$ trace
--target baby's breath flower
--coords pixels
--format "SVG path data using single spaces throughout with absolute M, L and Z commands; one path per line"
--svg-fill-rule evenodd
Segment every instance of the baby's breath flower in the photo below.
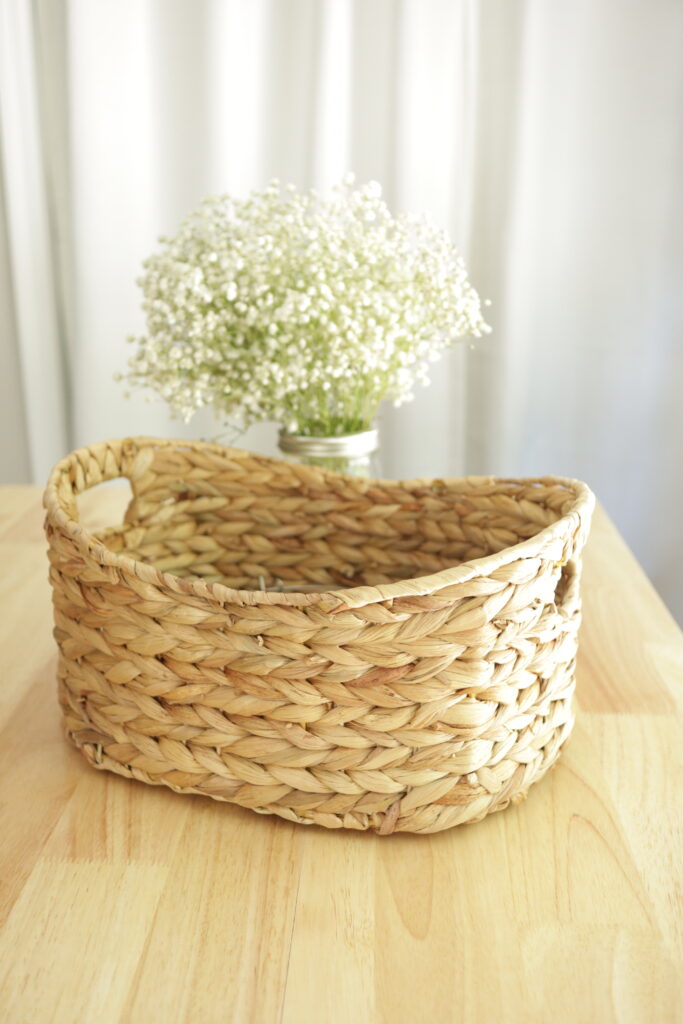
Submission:
M 247 426 L 260 420 L 276 420 L 293 432 L 328 435 L 369 429 L 380 402 L 388 397 L 398 406 L 413 398 L 415 383 L 428 383 L 427 366 L 459 339 L 488 333 L 478 295 L 469 282 L 464 264 L 453 244 L 424 217 L 392 216 L 375 181 L 358 186 L 350 173 L 327 200 L 275 181 L 241 201 L 227 196 L 210 197 L 184 221 L 175 237 L 159 239 L 163 248 L 145 261 L 141 283 L 148 335 L 132 339 L 137 345 L 126 377 L 132 384 L 151 388 L 187 420 L 199 409 L 211 404 L 219 415 Z

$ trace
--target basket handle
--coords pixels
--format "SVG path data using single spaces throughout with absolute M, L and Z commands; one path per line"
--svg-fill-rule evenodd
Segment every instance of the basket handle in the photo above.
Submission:
M 63 518 L 78 523 L 79 515 L 76 499 L 78 495 L 103 483 L 117 479 L 126 479 L 130 483 L 145 471 L 153 456 L 153 449 L 139 446 L 131 439 L 97 443 L 73 452 L 56 465 L 49 478 L 43 501 L 49 518 Z
M 555 588 L 555 603 L 559 610 L 572 607 L 579 599 L 580 588 L 581 562 L 579 557 L 572 556 L 563 566 Z

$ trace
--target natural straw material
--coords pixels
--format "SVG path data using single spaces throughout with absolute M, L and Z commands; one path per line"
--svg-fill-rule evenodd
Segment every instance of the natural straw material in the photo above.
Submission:
M 571 729 L 579 602 L 580 555 L 589 527 L 593 496 L 584 483 L 560 478 L 513 480 L 490 478 L 398 482 L 355 478 L 205 443 L 138 438 L 93 445 L 70 454 L 53 471 L 45 495 L 59 666 L 59 690 L 66 732 L 90 763 L 122 775 L 326 827 L 429 833 L 480 818 L 521 798 L 556 758 Z M 94 536 L 78 523 L 76 495 L 117 476 L 129 478 L 134 493 L 123 524 Z

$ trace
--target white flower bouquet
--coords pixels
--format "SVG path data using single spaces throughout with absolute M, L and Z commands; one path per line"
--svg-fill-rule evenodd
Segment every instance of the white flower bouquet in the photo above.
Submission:
M 428 384 L 428 365 L 459 339 L 488 332 L 478 295 L 469 282 L 463 260 L 445 234 L 422 218 L 391 214 L 375 181 L 356 188 L 351 174 L 324 200 L 314 190 L 300 195 L 292 185 L 282 189 L 278 181 L 242 200 L 224 196 L 208 199 L 183 222 L 175 238 L 161 238 L 162 249 L 145 261 L 142 284 L 148 336 L 129 339 L 137 345 L 126 377 L 131 384 L 151 388 L 186 420 L 201 407 L 213 406 L 218 416 L 243 428 L 262 420 L 276 421 L 290 434 L 328 437 L 370 430 L 381 402 L 388 398 L 398 405 L 411 399 L 416 382 Z

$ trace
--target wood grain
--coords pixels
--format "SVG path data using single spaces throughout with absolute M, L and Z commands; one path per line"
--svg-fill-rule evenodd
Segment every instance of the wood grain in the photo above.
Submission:
M 598 511 L 586 555 L 577 726 L 557 766 L 523 803 L 475 824 L 428 837 L 328 833 L 93 771 L 61 738 L 39 490 L 7 487 L 0 491 L 0 637 L 3 673 L 0 701 L 0 1017 L 7 1022 L 289 1022 L 546 1022 L 670 1022 L 683 1019 L 676 995 L 681 988 L 681 695 L 683 684 L 683 637 L 604 513 Z M 118 522 L 126 493 L 111 486 L 88 495 L 81 508 L 91 525 Z

